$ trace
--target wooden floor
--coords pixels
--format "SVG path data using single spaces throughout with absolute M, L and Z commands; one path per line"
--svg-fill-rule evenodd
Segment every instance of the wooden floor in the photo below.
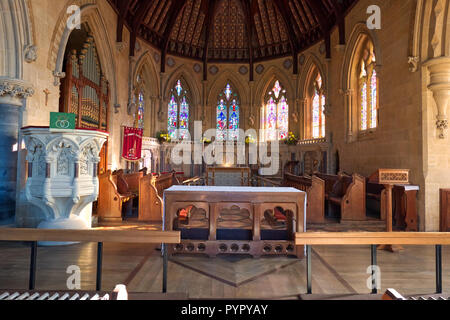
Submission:
M 207 272 L 198 272 L 193 268 L 174 262 L 169 262 L 169 292 L 178 293 L 187 293 L 190 298 L 263 299 L 294 299 L 306 292 L 306 260 L 294 260 L 288 263 L 281 264 L 274 269 L 269 265 L 275 262 L 263 258 L 255 261 L 244 260 L 243 262 L 231 260 L 221 264 L 220 260 L 211 261 L 210 265 L 202 261 L 201 266 L 213 268 Z M 366 294 L 370 292 L 366 285 L 368 276 L 367 269 L 370 264 L 370 248 L 366 246 L 348 247 L 329 246 L 313 248 L 313 294 Z M 125 284 L 130 292 L 157 292 L 161 291 L 162 275 L 162 259 L 156 246 L 115 244 L 105 243 L 103 263 L 103 290 L 111 290 L 117 284 Z M 435 293 L 435 264 L 434 247 L 424 247 L 412 246 L 399 253 L 378 252 L 378 263 L 381 269 L 382 293 L 388 288 L 394 288 L 405 295 Z M 69 276 L 66 271 L 69 266 L 76 265 L 81 269 L 81 290 L 95 290 L 96 264 L 96 244 L 89 243 L 60 247 L 38 247 L 36 290 L 67 289 L 66 282 Z M 0 243 L 0 289 L 26 289 L 28 285 L 29 259 L 30 250 L 25 243 Z M 226 282 L 214 276 L 220 267 L 228 268 L 227 263 L 235 263 L 236 269 L 245 274 L 247 280 L 238 285 Z M 450 294 L 450 248 L 443 247 L 443 284 L 445 293 Z M 145 228 L 131 223 L 123 228 Z M 251 277 L 252 263 L 255 267 L 255 276 Z M 157 227 L 148 225 L 149 230 Z M 258 273 L 256 269 L 265 270 Z

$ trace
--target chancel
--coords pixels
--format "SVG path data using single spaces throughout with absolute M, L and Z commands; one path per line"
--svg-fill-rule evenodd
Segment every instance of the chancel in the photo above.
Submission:
M 131 299 L 340 299 L 449 299 L 450 245 L 450 145 L 448 127 L 450 100 L 450 0 L 0 0 L 0 300 Z M 266 313 L 266 305 L 252 309 L 237 303 L 226 310 L 187 305 L 183 313 L 197 315 Z M 67 288 L 70 270 L 80 270 L 83 279 L 76 288 Z

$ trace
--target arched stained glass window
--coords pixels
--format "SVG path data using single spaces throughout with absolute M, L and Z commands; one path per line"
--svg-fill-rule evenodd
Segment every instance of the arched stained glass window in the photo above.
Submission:
M 237 93 L 233 90 L 232 85 L 228 83 L 222 93 L 219 94 L 216 119 L 217 124 L 216 129 L 216 137 L 217 141 L 236 141 L 239 139 L 240 111 L 239 101 Z
M 363 48 L 361 56 L 360 69 L 358 70 L 359 78 L 359 90 L 360 116 L 359 118 L 360 122 L 360 130 L 364 131 L 378 127 L 378 78 L 375 70 L 376 60 L 372 45 L 369 41 Z
M 143 79 L 141 75 L 142 74 L 138 74 L 136 78 L 134 101 L 133 101 L 136 107 L 135 122 L 135 127 L 140 129 L 144 129 L 145 123 L 144 124 L 145 106 L 144 84 L 144 83 Z
M 268 94 L 265 106 L 261 107 L 261 121 L 263 133 L 262 140 L 265 141 L 284 140 L 288 137 L 289 125 L 289 106 L 286 95 L 286 90 L 282 86 L 278 80 L 274 84 L 274 86 Z
M 189 130 L 190 110 L 189 99 L 187 95 L 187 91 L 184 86 L 182 80 L 178 80 L 172 90 L 168 106 L 168 133 L 172 140 L 181 140 L 189 138 Z
M 323 91 L 323 83 L 322 78 L 319 73 L 314 82 L 314 95 L 312 101 L 312 138 L 314 139 L 325 138 L 325 116 L 324 112 L 326 100 Z
M 137 121 L 138 125 L 136 126 L 140 129 L 144 129 L 144 120 L 145 104 L 143 91 L 140 91 L 138 97 L 138 102 Z

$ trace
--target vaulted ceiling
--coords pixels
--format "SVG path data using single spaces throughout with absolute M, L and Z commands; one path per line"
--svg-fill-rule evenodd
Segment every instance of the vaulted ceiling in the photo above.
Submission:
M 330 30 L 337 24 L 342 24 L 345 14 L 357 0 L 108 0 L 119 14 L 118 41 L 122 41 L 122 29 L 125 24 L 131 29 L 131 54 L 133 54 L 135 41 L 138 37 L 161 49 L 164 59 L 166 54 L 173 54 L 210 62 L 252 62 L 283 56 L 294 55 L 313 44 L 329 36 Z

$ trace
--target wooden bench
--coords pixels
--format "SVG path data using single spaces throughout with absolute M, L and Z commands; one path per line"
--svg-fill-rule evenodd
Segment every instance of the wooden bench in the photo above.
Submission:
M 137 194 L 133 194 L 129 189 L 128 184 L 121 174 L 112 174 L 111 170 L 109 170 L 104 174 L 99 176 L 99 192 L 97 212 L 100 221 L 122 221 L 122 209 L 124 204 L 132 205 L 132 200 L 137 197 Z
M 139 180 L 139 221 L 143 221 L 162 222 L 163 218 L 163 195 L 164 191 L 174 185 L 180 185 L 175 172 L 174 172 L 157 175 L 147 175 Z
M 128 191 L 134 194 L 138 195 L 139 193 L 139 182 L 144 176 L 144 172 L 137 172 L 139 173 L 123 174 L 121 176 L 125 181 L 127 183 Z
M 289 173 L 285 173 L 283 183 L 283 187 L 292 187 L 298 189 L 307 193 L 307 210 L 306 219 L 307 223 L 325 223 L 325 181 L 316 176 L 310 177 L 297 176 Z
M 336 176 L 332 175 L 317 174 L 315 175 L 325 181 L 325 199 L 329 202 L 327 203 L 340 207 L 341 222 L 350 221 L 366 221 L 366 182 L 365 178 L 357 174 L 353 174 L 353 176 L 349 176 L 345 174 L 341 174 Z

